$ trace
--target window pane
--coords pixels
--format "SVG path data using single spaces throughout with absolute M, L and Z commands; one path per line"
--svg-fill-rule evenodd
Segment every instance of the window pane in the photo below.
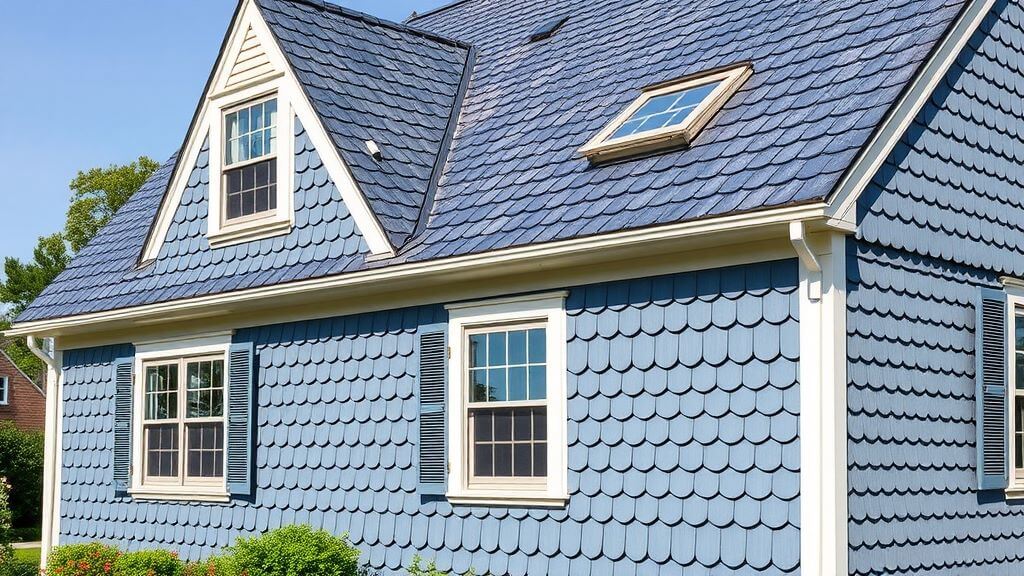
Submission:
M 474 475 L 482 477 L 488 477 L 493 476 L 493 445 L 489 444 L 478 444 L 474 446 Z
M 657 114 L 668 110 L 678 99 L 678 94 L 674 93 L 670 93 L 652 98 L 650 99 L 634 113 L 633 118 L 637 118 Z
M 495 366 L 504 365 L 506 362 L 506 332 L 496 332 L 488 334 L 488 366 Z
M 177 407 L 178 365 L 163 365 L 161 366 L 148 366 L 145 370 L 145 420 L 160 420 L 173 419 L 177 417 Z
M 540 441 L 547 440 L 546 432 L 547 424 L 547 414 L 546 409 L 540 408 L 535 408 L 533 411 L 533 439 L 536 441 Z
M 487 410 L 481 410 L 471 413 L 472 425 L 474 433 L 474 439 L 477 441 L 490 441 L 494 438 L 492 432 L 493 426 L 493 415 L 491 411 Z
M 532 400 L 546 399 L 546 373 L 547 369 L 546 365 L 536 365 L 529 368 L 529 398 Z
M 509 357 L 508 362 L 510 365 L 523 364 L 527 362 L 526 346 L 527 332 L 522 330 L 514 331 L 508 333 L 508 351 Z
M 527 368 L 524 366 L 516 366 L 508 368 L 508 400 L 513 401 L 527 400 Z
M 495 410 L 493 414 L 494 422 L 494 441 L 510 441 L 512 438 L 512 409 Z
M 486 366 L 486 335 L 482 334 L 474 334 L 469 336 L 469 342 L 470 354 L 469 352 L 470 367 L 477 367 Z
M 499 477 L 506 476 L 512 476 L 513 467 L 512 466 L 512 444 L 503 443 L 494 445 L 494 475 Z
M 532 476 L 532 471 L 533 449 L 531 443 L 518 443 L 513 445 L 513 476 L 522 477 Z
M 529 363 L 541 363 L 546 362 L 546 347 L 547 343 L 546 336 L 546 329 L 542 328 L 529 330 Z
M 188 385 L 187 401 L 188 407 L 187 418 L 201 418 L 218 417 L 223 415 L 223 360 L 192 362 L 187 363 Z
M 532 439 L 532 421 L 533 415 L 531 410 L 527 409 L 520 409 L 513 412 L 512 420 L 513 422 L 513 440 L 520 441 L 528 441 Z
M 547 461 L 547 443 L 536 443 L 534 447 L 533 474 L 536 477 L 546 477 Z
M 680 124 L 686 120 L 691 112 L 699 106 L 721 83 L 720 81 L 653 97 L 646 102 L 623 123 L 608 139 L 612 139 Z
M 489 396 L 488 400 L 493 401 L 503 401 L 507 399 L 506 374 L 506 369 L 502 368 L 492 369 L 488 369 L 488 392 Z
M 484 402 L 488 401 L 489 397 L 487 385 L 487 373 L 486 369 L 470 370 L 470 383 L 472 394 L 472 402 Z

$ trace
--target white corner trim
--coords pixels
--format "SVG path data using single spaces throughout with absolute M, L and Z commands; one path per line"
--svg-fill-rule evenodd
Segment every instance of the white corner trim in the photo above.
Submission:
M 845 235 L 828 234 L 816 255 L 822 266 L 821 281 L 823 289 L 820 299 L 812 299 L 807 289 L 813 273 L 800 259 L 800 433 L 801 567 L 806 573 L 824 576 L 847 576 L 848 535 L 846 366 L 847 362 L 846 305 L 846 262 Z
M 327 133 L 254 1 L 244 0 L 229 35 L 229 41 L 221 55 L 183 151 L 178 160 L 167 191 L 142 252 L 141 262 L 149 262 L 157 258 L 205 139 L 210 140 L 210 212 L 208 216 L 211 246 L 219 247 L 282 234 L 291 229 L 294 223 L 293 190 L 294 145 L 286 145 L 295 138 L 292 118 L 298 118 L 321 158 L 329 175 L 373 255 L 394 256 L 394 248 Z M 279 191 L 287 201 L 278 203 L 278 208 L 273 217 L 253 224 L 220 227 L 220 212 L 214 197 L 220 190 L 219 160 L 221 153 L 220 135 L 222 119 L 220 111 L 224 106 L 244 101 L 276 90 L 283 102 L 279 101 L 278 151 Z M 274 72 L 237 85 L 227 86 L 228 76 L 249 27 L 255 33 L 273 68 Z
M 843 222 L 854 224 L 856 202 L 893 149 L 930 97 L 939 83 L 943 79 L 962 50 L 993 6 L 995 0 L 970 0 L 956 21 L 919 72 L 902 97 L 883 122 L 874 136 L 860 154 L 837 188 L 828 210 L 832 225 L 839 225 Z
M 46 388 L 48 392 L 45 399 L 43 498 L 41 549 L 41 568 L 45 568 L 48 555 L 51 549 L 60 544 L 60 524 L 61 516 L 60 507 L 62 486 L 61 481 L 61 466 L 63 404 L 62 400 L 64 380 L 62 366 L 62 350 L 55 349 L 52 356 L 52 362 L 47 362 Z
M 519 299 L 506 298 L 453 307 L 449 311 L 449 345 L 450 351 L 448 395 L 448 476 L 446 497 L 451 503 L 510 505 L 563 506 L 568 499 L 567 442 L 566 333 L 565 292 L 550 292 L 543 295 L 527 296 Z M 525 322 L 544 322 L 547 330 L 547 388 L 548 470 L 547 482 L 534 489 L 524 486 L 510 490 L 504 488 L 471 486 L 469 480 L 468 443 L 467 424 L 463 416 L 467 409 L 466 384 L 464 377 L 467 370 L 466 331 L 473 328 Z

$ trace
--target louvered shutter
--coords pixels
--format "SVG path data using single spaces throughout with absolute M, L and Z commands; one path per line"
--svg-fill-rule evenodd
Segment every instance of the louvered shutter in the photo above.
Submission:
M 228 389 L 227 462 L 227 484 L 229 493 L 234 496 L 251 496 L 253 492 L 253 420 L 254 347 L 252 342 L 232 343 L 229 350 L 228 367 Z
M 419 333 L 418 342 L 419 361 L 418 388 L 420 405 L 419 416 L 419 493 L 427 495 L 443 495 L 446 489 L 447 463 L 446 395 L 447 371 L 447 332 L 444 323 L 422 327 Z
M 116 492 L 125 492 L 130 488 L 131 474 L 132 435 L 133 375 L 134 357 L 115 359 L 114 366 L 115 392 L 114 421 L 113 469 L 113 484 Z
M 1007 326 L 1008 326 L 1006 293 L 990 289 L 981 289 L 977 309 L 976 332 L 976 389 L 977 473 L 980 490 L 1005 489 L 1008 483 L 1007 365 L 1009 358 Z

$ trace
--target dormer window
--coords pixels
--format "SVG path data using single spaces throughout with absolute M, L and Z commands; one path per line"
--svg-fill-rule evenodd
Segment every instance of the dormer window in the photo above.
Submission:
M 292 175 L 294 160 L 294 112 L 290 92 L 279 79 L 255 84 L 248 88 L 216 95 L 211 100 L 217 114 L 211 118 L 209 142 L 210 152 L 209 210 L 207 238 L 213 248 L 286 234 L 292 229 L 294 219 Z
M 277 100 L 275 96 L 260 102 L 247 104 L 226 114 L 224 124 L 225 151 L 224 190 L 226 207 L 225 220 L 230 221 L 259 215 L 277 208 L 276 132 L 277 128 Z
M 753 72 L 749 63 L 725 69 L 694 75 L 644 88 L 640 96 L 579 151 L 593 162 L 598 162 L 670 148 L 688 145 Z

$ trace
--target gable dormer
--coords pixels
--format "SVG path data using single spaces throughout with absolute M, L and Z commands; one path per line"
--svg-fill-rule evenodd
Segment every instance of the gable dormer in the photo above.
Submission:
M 140 258 L 143 263 L 157 260 L 183 204 L 186 191 L 194 196 L 195 170 L 202 154 L 206 165 L 206 211 L 204 240 L 213 249 L 287 236 L 295 230 L 298 207 L 294 199 L 298 175 L 295 168 L 297 130 L 318 156 L 371 256 L 390 257 L 412 233 L 428 203 L 454 124 L 469 50 L 414 31 L 323 4 L 312 5 L 301 0 L 241 0 Z M 404 52 L 435 55 L 437 62 L 412 62 Z

